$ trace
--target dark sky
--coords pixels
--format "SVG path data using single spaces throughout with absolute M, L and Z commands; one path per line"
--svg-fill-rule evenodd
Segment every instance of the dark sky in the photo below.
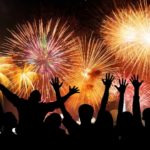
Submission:
M 28 20 L 31 21 L 35 18 L 38 19 L 43 18 L 47 20 L 52 17 L 58 17 L 62 16 L 67 17 L 74 17 L 80 26 L 84 28 L 85 27 L 89 27 L 94 29 L 93 18 L 94 17 L 96 18 L 95 10 L 98 8 L 102 9 L 105 13 L 110 12 L 112 9 L 113 5 L 113 1 L 132 1 L 130 0 L 0 0 L 0 43 L 8 33 L 7 32 L 7 28 L 12 29 L 16 24 L 24 22 Z M 134 1 L 136 0 L 131 0 Z M 103 13 L 102 16 L 104 15 Z
M 84 7 L 88 6 L 87 5 L 93 1 L 96 4 L 98 0 L 0 0 L 0 22 L 1 26 L 12 25 L 10 24 L 24 20 L 31 19 L 34 17 L 43 17 L 43 16 L 48 18 L 49 17 L 57 12 L 57 14 L 66 15 L 76 15 L 80 13 L 84 13 Z
M 1 39 L 5 36 L 7 31 L 6 29 L 9 28 L 13 28 L 16 24 L 24 22 L 28 20 L 30 21 L 34 19 L 34 18 L 38 19 L 43 18 L 48 20 L 50 18 L 56 16 L 54 17 L 61 16 L 66 16 L 64 17 L 72 16 L 76 17 L 79 20 L 83 20 L 82 14 L 83 16 L 84 14 L 84 10 L 87 5 L 92 1 L 96 4 L 97 4 L 97 0 L 0 0 L 0 39 Z

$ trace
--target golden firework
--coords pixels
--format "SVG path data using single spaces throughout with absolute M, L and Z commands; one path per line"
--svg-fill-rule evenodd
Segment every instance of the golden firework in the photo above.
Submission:
M 95 38 L 92 34 L 90 37 L 85 37 L 87 36 L 78 39 L 79 43 L 79 48 L 81 55 L 81 67 L 76 70 L 76 72 L 72 81 L 71 82 L 72 85 L 76 85 L 80 90 L 80 94 L 73 96 L 67 105 L 71 110 L 75 110 L 76 113 L 78 108 L 81 104 L 85 103 L 89 104 L 93 106 L 95 110 L 99 108 L 100 103 L 104 90 L 104 86 L 101 81 L 102 77 L 108 72 L 113 73 L 117 69 L 116 65 L 114 61 L 114 56 L 106 50 L 106 49 L 100 39 Z
M 11 90 L 15 93 L 20 96 L 24 98 L 28 98 L 28 97 L 33 90 L 35 89 L 34 85 L 37 80 L 38 80 L 38 76 L 36 72 L 34 72 L 34 66 L 30 65 L 26 65 L 22 68 L 16 67 L 16 71 L 15 69 L 13 76 L 9 78 L 11 78 L 11 85 L 12 83 Z
M 140 1 L 140 2 L 137 7 L 132 5 L 125 8 L 120 9 L 116 9 L 116 10 L 112 12 L 112 15 L 106 17 L 103 22 L 101 30 L 102 35 L 105 43 L 111 51 L 116 52 L 117 59 L 119 57 L 119 61 L 123 62 L 123 68 L 126 70 L 130 70 L 130 73 L 133 73 L 140 74 L 140 76 L 145 78 L 149 76 L 150 74 L 150 60 L 149 62 L 150 56 L 150 6 L 145 2 L 147 1 Z

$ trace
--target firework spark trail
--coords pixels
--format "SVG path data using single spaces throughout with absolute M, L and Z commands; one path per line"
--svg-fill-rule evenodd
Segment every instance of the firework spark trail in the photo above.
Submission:
M 22 25 L 18 25 L 14 31 L 10 31 L 12 37 L 7 39 L 7 41 L 4 46 L 6 50 L 7 55 L 11 55 L 15 63 L 19 66 L 24 66 L 25 64 L 34 65 L 34 71 L 39 74 L 40 80 L 35 84 L 35 88 L 39 89 L 42 94 L 43 99 L 46 100 L 53 99 L 54 95 L 50 85 L 49 80 L 57 75 L 62 81 L 64 80 L 66 81 L 73 76 L 74 72 L 80 63 L 80 54 L 77 49 L 77 45 L 72 31 L 70 31 L 70 27 L 67 22 L 63 23 L 60 19 L 54 20 L 51 19 L 47 24 L 44 24 L 42 20 L 32 23 L 28 22 Z
M 69 101 L 67 105 L 71 110 L 75 110 L 76 113 L 78 108 L 82 103 L 87 103 L 93 106 L 95 110 L 99 108 L 100 101 L 104 91 L 104 87 L 101 81 L 102 77 L 108 72 L 113 72 L 117 71 L 117 68 L 115 63 L 113 60 L 114 58 L 112 54 L 107 51 L 106 50 L 103 44 L 100 39 L 96 39 L 92 34 L 89 39 L 87 36 L 78 39 L 79 41 L 79 49 L 82 57 L 81 62 L 82 66 L 77 70 L 73 80 L 71 81 L 72 85 L 74 85 L 78 86 L 80 90 L 80 94 L 79 94 L 75 96 Z
M 122 9 L 118 9 L 112 13 L 112 16 L 107 16 L 102 25 L 101 32 L 103 36 L 105 43 L 112 51 L 116 52 L 117 57 L 118 59 L 123 61 L 125 70 L 129 70 L 130 68 L 130 73 L 133 73 L 140 74 L 141 77 L 146 78 L 150 75 L 149 69 L 150 67 L 150 62 L 148 61 L 150 57 L 150 6 L 147 5 L 146 1 L 144 1 L 144 3 L 140 2 L 138 6 L 138 7 L 133 6 L 129 6 L 126 8 Z

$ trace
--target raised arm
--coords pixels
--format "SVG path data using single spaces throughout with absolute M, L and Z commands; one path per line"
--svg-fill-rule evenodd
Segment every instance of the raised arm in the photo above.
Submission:
M 51 80 L 51 84 L 53 87 L 55 91 L 57 99 L 56 101 L 47 103 L 43 106 L 46 106 L 43 108 L 47 111 L 52 111 L 57 108 L 61 108 L 59 107 L 68 100 L 68 98 L 76 93 L 79 93 L 79 89 L 76 87 L 74 86 L 72 89 L 69 85 L 69 91 L 65 96 L 61 97 L 61 95 L 59 89 L 62 85 L 64 83 L 59 83 L 59 79 L 57 78 Z
M 105 91 L 101 102 L 101 106 L 99 112 L 98 111 L 97 122 L 100 118 L 100 117 L 105 111 L 108 100 L 109 94 L 109 90 L 113 80 L 114 80 L 114 76 L 109 73 L 107 75 L 106 73 L 106 78 L 104 79 L 102 79 L 102 81 L 105 86 Z
M 0 84 L 0 89 L 5 97 L 8 99 L 6 100 L 9 100 L 13 105 L 17 106 L 20 101 L 19 97 L 15 94 L 14 94 L 4 86 L 5 85 Z
M 57 100 L 59 100 L 61 98 L 60 89 L 63 84 L 63 82 L 61 82 L 60 84 L 59 79 L 58 77 L 54 77 L 56 78 L 52 78 L 50 82 L 55 91 Z
M 136 125 L 138 126 L 142 126 L 141 114 L 140 105 L 140 100 L 139 91 L 141 84 L 142 86 L 143 81 L 139 81 L 139 80 L 138 76 L 133 75 L 130 80 L 133 86 L 134 86 L 134 90 L 133 103 L 133 116 L 135 120 Z
M 74 130 L 77 126 L 77 124 L 70 114 L 66 109 L 64 103 L 61 103 L 60 106 L 62 112 L 64 117 L 63 122 L 63 123 L 68 130 L 71 135 L 73 131 L 74 133 Z M 53 79 L 51 80 L 51 84 L 53 87 L 55 91 L 58 102 L 59 101 L 61 100 L 60 87 L 61 87 L 63 83 L 60 83 L 58 78 Z M 72 95 L 76 93 L 80 93 L 79 92 L 78 88 L 74 86 L 73 88 L 69 87 L 69 92 L 70 94 L 65 96 L 65 100 L 69 95 Z
M 72 117 L 70 114 L 67 110 L 64 104 L 65 103 L 62 103 L 61 107 L 60 107 L 64 117 L 63 122 L 63 123 L 68 130 L 70 134 L 75 134 L 77 127 L 78 129 L 78 124 L 76 122 Z M 73 88 L 69 87 L 69 91 L 71 91 L 71 93 L 79 93 L 78 87 L 77 89 L 75 86 Z
M 118 125 L 122 111 L 123 111 L 124 97 L 125 91 L 128 84 L 128 82 L 127 84 L 125 79 L 120 80 L 119 78 L 119 86 L 116 86 L 115 84 L 116 89 L 119 91 L 120 95 L 119 103 L 118 108 L 117 122 L 117 126 Z

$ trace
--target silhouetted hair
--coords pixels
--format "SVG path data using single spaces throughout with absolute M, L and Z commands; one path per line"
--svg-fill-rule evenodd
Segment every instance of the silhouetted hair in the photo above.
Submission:
M 145 110 L 144 108 L 143 115 L 143 120 L 145 120 L 149 119 L 150 121 L 150 108 L 146 108 Z
M 51 125 L 52 126 L 59 127 L 61 124 L 61 120 L 62 122 L 61 116 L 57 113 L 54 113 L 50 114 L 50 115 L 46 117 L 45 121 L 44 121 L 46 125 Z
M 40 101 L 41 97 L 41 93 L 37 90 L 35 90 L 31 92 L 30 95 L 29 99 L 31 99 L 35 101 Z
M 93 107 L 87 104 L 84 104 L 80 106 L 78 111 L 79 111 L 80 120 L 84 120 L 82 119 L 86 120 L 84 119 L 88 120 L 86 119 L 91 119 L 93 115 L 94 109 L 93 111 Z

